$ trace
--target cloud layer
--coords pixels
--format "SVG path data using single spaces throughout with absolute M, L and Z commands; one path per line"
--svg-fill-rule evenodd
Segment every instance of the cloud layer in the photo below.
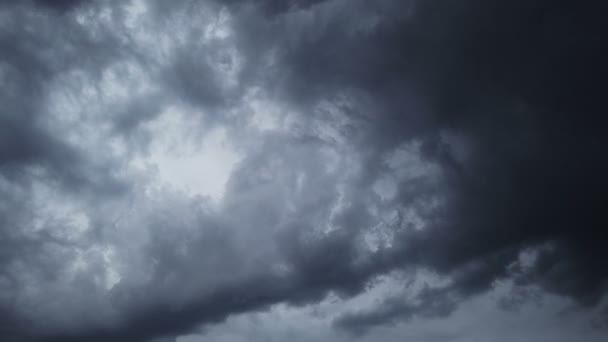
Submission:
M 526 312 L 539 322 L 567 302 L 567 325 L 552 323 L 522 332 L 523 339 L 554 340 L 559 333 L 577 325 L 577 338 L 600 341 L 605 335 L 607 278 L 604 213 L 608 159 L 601 85 L 607 74 L 602 17 L 606 6 L 592 2 L 556 1 L 461 1 L 457 2 L 332 0 L 296 1 L 247 0 L 217 1 L 132 1 L 0 1 L 0 286 L 0 336 L 9 341 L 145 341 L 187 339 L 197 334 L 220 340 L 223 329 L 241 329 L 243 316 L 280 321 L 299 333 L 321 321 L 328 334 L 300 336 L 303 340 L 361 339 L 450 341 L 504 334 L 500 325 L 478 336 L 464 331 L 441 334 L 437 327 L 425 331 L 397 329 L 389 336 L 386 328 L 415 321 L 420 330 L 438 320 L 448 326 L 467 320 L 465 306 L 484 313 L 488 302 L 498 304 L 494 318 L 546 298 L 546 309 Z M 260 341 L 284 335 L 279 328 L 271 335 L 258 334 Z

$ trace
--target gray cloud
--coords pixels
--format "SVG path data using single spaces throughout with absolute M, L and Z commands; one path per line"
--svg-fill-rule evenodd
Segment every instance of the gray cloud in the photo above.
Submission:
M 599 84 L 606 74 L 599 5 L 564 1 L 461 2 L 379 1 L 320 1 L 142 2 L 37 1 L 2 5 L 0 77 L 4 91 L 0 96 L 0 289 L 1 332 L 10 340 L 104 340 L 145 341 L 198 331 L 202 325 L 222 322 L 235 315 L 268 310 L 280 302 L 298 308 L 323 302 L 331 293 L 345 302 L 366 295 L 378 277 L 396 270 L 411 274 L 424 269 L 450 280 L 439 287 L 425 287 L 407 300 L 388 295 L 376 305 L 335 315 L 333 327 L 360 334 L 374 327 L 419 318 L 446 317 L 464 304 L 492 290 L 498 281 L 509 280 L 521 287 L 537 286 L 545 293 L 570 298 L 587 310 L 600 307 L 606 291 L 602 202 L 606 186 L 602 103 Z M 240 158 L 223 172 L 227 181 L 219 200 L 172 186 L 171 165 L 187 155 L 198 156 L 212 134 L 226 135 L 225 145 Z M 218 159 L 188 163 L 199 178 Z M 521 260 L 524 253 L 534 254 L 529 266 Z

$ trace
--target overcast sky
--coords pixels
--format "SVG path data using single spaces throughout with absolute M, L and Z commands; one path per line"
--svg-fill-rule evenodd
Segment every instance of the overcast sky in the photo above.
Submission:
M 605 95 L 608 72 L 606 5 L 604 1 L 518 0 L 124 0 L 0 0 L 0 341 L 256 342 L 279 341 L 537 342 L 606 341 L 608 334 L 608 253 L 607 243 L 608 143 Z

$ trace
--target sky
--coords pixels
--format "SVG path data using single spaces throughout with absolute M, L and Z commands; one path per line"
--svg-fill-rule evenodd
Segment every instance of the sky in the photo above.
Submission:
M 536 342 L 605 341 L 608 336 L 608 262 L 606 208 L 608 161 L 604 90 L 608 75 L 605 18 L 608 5 L 601 1 L 523 0 L 224 0 L 0 0 L 0 340 L 9 342 L 94 341 L 165 342 L 236 342 L 281 341 Z

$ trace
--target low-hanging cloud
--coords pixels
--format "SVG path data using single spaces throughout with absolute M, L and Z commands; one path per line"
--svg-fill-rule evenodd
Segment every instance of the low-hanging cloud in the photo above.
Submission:
M 296 308 L 318 305 L 332 295 L 345 302 L 370 293 L 377 279 L 397 272 L 417 280 L 427 271 L 439 278 L 408 287 L 373 304 L 343 311 L 330 319 L 332 328 L 362 336 L 376 327 L 409 320 L 444 318 L 505 280 L 516 287 L 571 299 L 582 311 L 599 309 L 607 291 L 602 204 L 607 166 L 601 85 L 606 73 L 600 4 L 565 1 L 463 1 L 456 3 L 409 1 L 164 1 L 56 1 L 0 2 L 0 83 L 0 294 L 0 335 L 10 341 L 149 341 L 197 332 L 236 315 L 266 311 L 281 303 Z M 166 164 L 194 155 L 201 158 L 184 164 L 219 187 L 211 192 L 176 187 Z M 203 146 L 221 146 L 221 151 L 203 158 Z

